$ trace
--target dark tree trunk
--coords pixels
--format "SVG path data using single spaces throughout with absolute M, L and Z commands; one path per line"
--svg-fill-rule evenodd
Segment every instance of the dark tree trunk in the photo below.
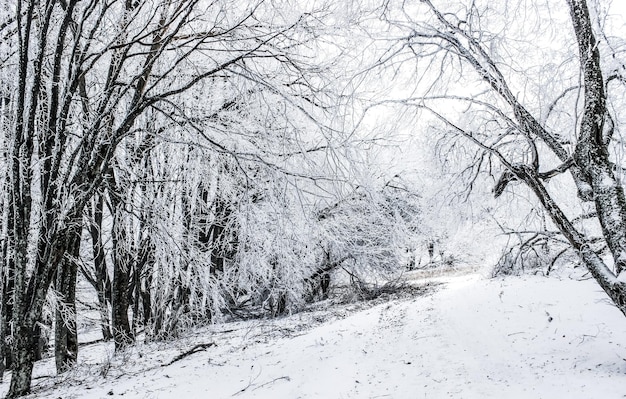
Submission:
M 343 258 L 336 261 L 331 261 L 330 253 L 325 251 L 324 259 L 322 264 L 312 275 L 305 279 L 305 283 L 310 293 L 307 299 L 308 302 L 313 302 L 318 298 L 323 299 L 328 299 L 331 280 L 331 273 L 344 262 L 348 258 Z
M 76 287 L 78 267 L 77 260 L 80 254 L 80 236 L 78 235 L 68 238 L 70 242 L 67 253 L 58 270 L 55 285 L 57 290 L 62 296 L 55 312 L 56 317 L 55 330 L 55 358 L 57 373 L 63 373 L 73 367 L 77 363 L 78 349 L 78 340 L 76 318 Z
M 225 263 L 226 260 L 234 257 L 237 245 L 235 232 L 227 229 L 232 227 L 231 220 L 233 211 L 227 202 L 218 194 L 214 202 L 215 218 L 206 235 L 201 233 L 198 238 L 198 242 L 210 244 L 211 252 L 211 273 L 216 274 L 224 271 Z M 203 193 L 202 200 L 206 202 L 208 199 L 206 193 Z
M 210 231 L 211 231 L 210 235 L 212 239 L 211 254 L 210 258 L 211 260 L 211 268 L 210 270 L 211 274 L 215 275 L 219 272 L 224 272 L 224 256 L 222 248 L 223 243 L 224 227 L 214 223 L 211 227 Z
M 270 309 L 272 317 L 276 317 L 282 315 L 286 312 L 287 308 L 287 295 L 283 290 L 279 290 L 274 297 L 270 298 Z
M 129 286 L 128 282 L 130 266 L 130 262 L 118 259 L 114 264 L 114 268 L 112 292 L 112 323 L 113 335 L 116 350 L 122 349 L 131 344 L 134 340 L 128 314 L 130 305 L 128 299 L 128 292 Z
M 25 323 L 17 327 L 14 335 L 12 352 L 14 357 L 14 361 L 15 365 L 12 372 L 11 380 L 9 392 L 6 397 L 8 399 L 23 396 L 30 393 L 30 387 L 33 369 L 35 360 L 34 356 L 36 344 L 33 339 L 34 325 L 28 325 Z
M 142 309 L 143 321 L 144 326 L 147 326 L 151 321 L 151 297 L 150 288 L 152 281 L 152 269 L 155 262 L 154 257 L 154 245 L 150 237 L 146 235 L 140 246 L 139 253 L 139 257 L 135 271 L 135 287 L 136 291 L 135 304 L 135 319 L 138 319 L 140 304 Z
M 10 240 L 7 239 L 2 242 L 2 251 L 1 258 L 3 262 L 0 266 L 1 280 L 2 288 L 0 302 L 0 381 L 2 381 L 4 375 L 4 371 L 12 366 L 11 353 L 7 338 L 11 335 L 10 323 L 13 316 L 13 301 L 12 299 L 15 281 L 14 280 L 14 269 L 15 267 L 9 245 Z M 7 219 L 7 228 L 9 235 L 13 227 L 11 212 L 8 212 Z
M 94 197 L 91 206 L 91 216 L 92 218 L 89 231 L 91 237 L 94 262 L 95 279 L 93 284 L 97 293 L 98 305 L 100 310 L 101 326 L 103 340 L 107 341 L 113 338 L 110 326 L 111 322 L 109 314 L 109 306 L 111 302 L 111 283 L 108 272 L 107 267 L 102 236 L 102 230 L 104 195 L 98 192 Z
M 151 293 L 152 275 L 148 273 L 142 280 L 141 298 L 142 304 L 143 315 L 144 325 L 149 325 L 152 321 L 152 308 Z
M 111 204 L 111 212 L 113 216 L 112 234 L 113 268 L 113 277 L 111 291 L 112 319 L 112 331 L 115 344 L 115 350 L 121 350 L 134 342 L 134 337 L 128 313 L 130 309 L 131 281 L 133 266 L 133 250 L 131 241 L 128 235 L 127 227 L 124 223 L 126 218 L 125 204 L 118 178 L 111 168 L 107 173 L 108 192 Z
M 7 273 L 3 275 L 2 287 L 3 289 L 0 307 L 0 382 L 3 379 L 4 371 L 12 366 L 12 360 L 10 347 L 7 344 L 8 340 L 7 339 L 11 334 L 10 322 L 12 318 L 12 300 L 10 299 L 13 293 L 13 287 L 14 283 L 11 266 L 7 266 L 6 269 Z
M 27 281 L 25 271 L 16 271 L 15 288 L 14 292 L 13 325 L 14 330 L 12 351 L 14 364 L 8 398 L 23 396 L 29 393 L 35 356 L 39 346 L 39 335 L 36 331 L 37 322 L 40 320 L 47 293 L 53 278 L 54 271 L 61 262 L 65 253 L 68 240 L 62 237 L 72 237 L 78 233 L 80 227 L 75 224 L 69 223 L 69 228 L 60 232 L 51 232 L 57 239 L 50 243 L 47 229 L 42 228 L 39 234 L 38 253 L 33 273 Z M 26 245 L 18 245 L 15 254 L 16 266 L 26 267 Z M 68 220 L 78 220 L 76 216 Z
M 15 221 L 14 229 L 15 233 L 13 237 L 15 245 L 14 255 L 15 273 L 13 296 L 13 315 L 12 319 L 13 329 L 11 350 L 13 363 L 11 382 L 7 398 L 19 397 L 29 393 L 35 357 L 36 346 L 34 338 L 35 332 L 35 324 L 38 318 L 30 316 L 33 310 L 28 303 L 31 297 L 27 292 L 28 283 L 26 278 L 27 262 L 27 251 L 26 234 L 23 217 Z
M 37 344 L 34 347 L 35 352 L 34 355 L 35 362 L 43 359 L 44 355 L 47 350 L 48 344 L 48 338 L 46 334 L 43 330 L 41 326 L 41 322 L 36 323 L 34 329 L 33 338 Z
M 123 209 L 118 206 L 115 208 L 113 240 L 113 271 L 112 294 L 112 327 L 116 350 L 122 349 L 133 342 L 134 338 L 129 320 L 128 312 L 130 307 L 129 296 L 130 280 L 132 269 L 132 259 L 127 240 L 125 228 L 121 222 Z

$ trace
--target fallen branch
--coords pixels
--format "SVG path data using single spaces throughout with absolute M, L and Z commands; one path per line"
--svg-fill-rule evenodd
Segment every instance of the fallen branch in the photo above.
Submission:
M 197 344 L 189 350 L 180 354 L 173 359 L 168 363 L 160 365 L 162 366 L 160 367 L 166 367 L 171 365 L 176 362 L 181 360 L 195 353 L 215 345 L 217 345 L 213 342 L 209 343 Z
M 288 376 L 283 376 L 274 379 L 268 382 L 262 384 L 254 388 L 253 390 L 255 390 L 271 384 L 277 381 L 282 380 L 290 381 L 290 377 Z
M 94 340 L 85 342 L 79 342 L 78 345 L 80 347 L 91 345 L 99 343 L 106 342 L 103 338 L 102 338 Z
M 233 397 L 238 395 L 244 392 L 249 388 L 254 385 L 254 382 L 258 379 L 262 372 L 262 367 L 259 371 L 259 372 L 253 379 L 251 378 L 246 386 L 238 391 L 232 395 Z

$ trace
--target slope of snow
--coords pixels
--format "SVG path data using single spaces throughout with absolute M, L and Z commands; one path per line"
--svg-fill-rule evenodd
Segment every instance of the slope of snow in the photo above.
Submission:
M 532 276 L 491 280 L 470 275 L 451 278 L 433 295 L 396 300 L 339 317 L 308 330 L 301 325 L 311 322 L 310 315 L 296 315 L 278 320 L 227 324 L 171 345 L 141 344 L 124 356 L 112 358 L 109 344 L 89 346 L 81 352 L 81 366 L 73 377 L 37 379 L 34 398 L 205 398 L 455 398 L 624 398 L 626 391 L 626 319 L 608 301 L 594 282 Z M 164 367 L 176 355 L 200 342 L 217 344 Z M 37 366 L 38 375 L 53 375 L 49 362 Z M 7 392 L 8 384 L 5 380 L 1 393 Z

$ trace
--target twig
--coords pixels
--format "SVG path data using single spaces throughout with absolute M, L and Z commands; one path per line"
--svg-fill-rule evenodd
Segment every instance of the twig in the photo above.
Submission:
M 248 385 L 238 391 L 232 395 L 233 397 L 238 395 L 244 392 L 249 388 L 254 385 L 254 381 L 256 381 L 259 377 L 261 375 L 262 369 L 260 369 L 258 374 L 254 378 L 249 380 Z
M 161 367 L 166 367 L 178 361 L 199 351 L 204 350 L 212 346 L 217 345 L 213 342 L 209 343 L 198 344 L 189 350 L 180 354 L 174 358 L 174 359 L 169 362 L 165 364 L 162 364 Z
M 283 380 L 290 381 L 290 377 L 288 376 L 282 376 L 265 383 L 258 386 L 253 389 L 254 390 L 261 388 L 265 386 L 273 383 L 279 380 Z

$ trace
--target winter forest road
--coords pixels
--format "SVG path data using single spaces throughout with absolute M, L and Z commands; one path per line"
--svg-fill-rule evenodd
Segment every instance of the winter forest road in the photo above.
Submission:
M 517 278 L 487 280 L 475 275 L 449 278 L 436 294 L 384 303 L 312 329 L 288 336 L 262 339 L 252 345 L 238 345 L 232 338 L 222 343 L 214 336 L 217 346 L 195 354 L 168 366 L 104 381 L 86 391 L 84 387 L 75 387 L 64 392 L 61 387 L 48 397 L 106 397 L 178 399 L 205 398 L 448 398 L 624 398 L 626 393 L 626 319 L 608 302 L 594 282 L 531 276 Z

